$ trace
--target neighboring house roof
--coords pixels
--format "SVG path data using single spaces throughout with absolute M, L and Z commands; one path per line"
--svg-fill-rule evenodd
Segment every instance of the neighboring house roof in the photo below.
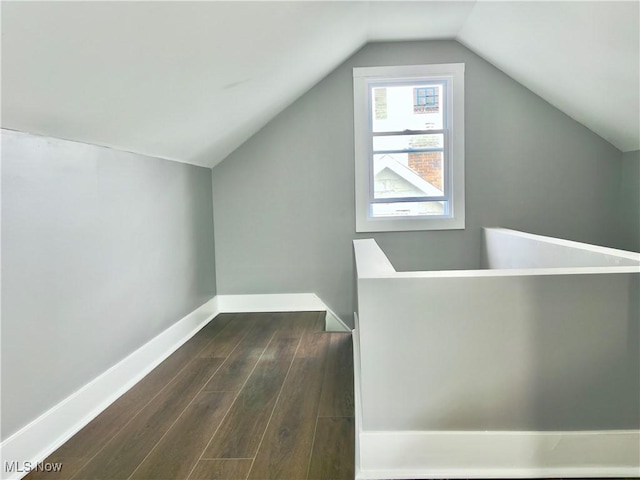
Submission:
M 412 186 L 418 191 L 428 196 L 442 196 L 443 192 L 425 180 L 408 167 L 400 163 L 392 157 L 388 155 L 385 155 L 375 161 L 374 178 L 379 177 L 382 172 L 387 171 L 391 172 Z
M 514 79 L 624 151 L 640 149 L 639 102 L 639 2 L 448 2 L 442 1 L 264 2 L 2 2 L 2 127 L 95 144 L 199 165 L 214 166 L 366 43 L 376 41 L 455 39 L 492 63 Z

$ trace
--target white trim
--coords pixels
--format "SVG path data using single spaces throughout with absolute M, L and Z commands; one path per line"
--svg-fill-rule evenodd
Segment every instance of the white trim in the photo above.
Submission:
M 324 304 L 315 294 L 309 293 L 297 293 L 295 294 L 258 294 L 236 295 L 219 295 L 217 296 L 221 312 L 226 313 L 267 312 L 284 312 L 307 311 L 322 311 L 327 308 Z
M 384 67 L 357 67 L 353 69 L 354 117 L 355 203 L 356 232 L 432 230 L 465 229 L 465 195 L 464 172 L 465 168 L 464 95 L 464 63 L 417 65 Z M 449 189 L 449 214 L 440 216 L 372 217 L 370 213 L 370 184 L 372 161 L 370 122 L 369 87 L 370 82 L 385 79 L 393 81 L 412 77 L 429 78 L 448 78 L 451 86 L 447 95 L 447 103 L 450 107 L 448 121 L 449 140 L 445 149 L 450 172 L 447 182 Z
M 429 432 L 419 431 L 385 432 L 359 431 L 356 444 L 359 445 L 360 464 L 357 468 L 357 479 L 494 478 L 640 477 L 640 430 L 627 431 L 528 432 L 475 432 L 445 431 Z
M 167 329 L 99 376 L 12 435 L 0 444 L 0 478 L 13 480 L 23 477 L 27 472 L 8 474 L 4 471 L 5 461 L 30 462 L 35 463 L 43 460 L 104 410 L 188 340 L 219 313 L 218 299 L 214 297 Z
M 219 303 L 220 311 L 224 313 L 265 312 L 285 312 L 308 311 L 326 311 L 325 328 L 328 331 L 352 331 L 318 296 L 312 293 L 296 293 L 294 294 L 262 294 L 240 295 L 218 295 L 217 298 Z
M 355 418 L 355 479 L 361 478 L 361 457 L 360 434 L 362 431 L 362 414 L 360 378 L 361 378 L 360 367 L 360 352 L 359 329 L 359 321 L 358 314 L 354 312 L 354 329 L 352 333 L 353 349 L 354 383 L 354 396 Z

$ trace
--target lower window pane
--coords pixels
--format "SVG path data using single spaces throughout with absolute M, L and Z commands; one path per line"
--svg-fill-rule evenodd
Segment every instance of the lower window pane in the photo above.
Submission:
M 405 197 L 442 197 L 444 190 L 444 175 L 443 152 L 415 152 L 417 153 L 377 154 L 373 155 L 374 193 L 374 198 L 379 199 Z
M 371 217 L 390 217 L 413 216 L 441 216 L 447 214 L 447 206 L 445 201 L 439 202 L 405 202 L 383 203 L 377 203 L 371 204 Z

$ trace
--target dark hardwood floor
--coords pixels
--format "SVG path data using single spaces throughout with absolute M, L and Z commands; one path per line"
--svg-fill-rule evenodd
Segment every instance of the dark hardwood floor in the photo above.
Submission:
M 31 472 L 26 480 L 123 480 L 127 479 L 164 480 L 236 480 L 254 479 L 301 480 L 305 479 L 350 480 L 354 479 L 354 419 L 352 346 L 350 333 L 323 333 L 324 313 L 221 314 L 217 317 L 143 379 L 49 457 L 45 462 L 62 462 L 61 472 Z

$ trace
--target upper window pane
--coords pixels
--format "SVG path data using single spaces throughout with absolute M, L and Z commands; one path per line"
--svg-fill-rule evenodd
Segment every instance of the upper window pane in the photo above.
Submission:
M 400 132 L 406 130 L 442 130 L 444 125 L 444 113 L 441 103 L 445 87 L 445 83 L 436 83 L 430 82 L 419 82 L 398 86 L 373 86 L 370 93 L 373 105 L 372 112 L 372 132 Z

